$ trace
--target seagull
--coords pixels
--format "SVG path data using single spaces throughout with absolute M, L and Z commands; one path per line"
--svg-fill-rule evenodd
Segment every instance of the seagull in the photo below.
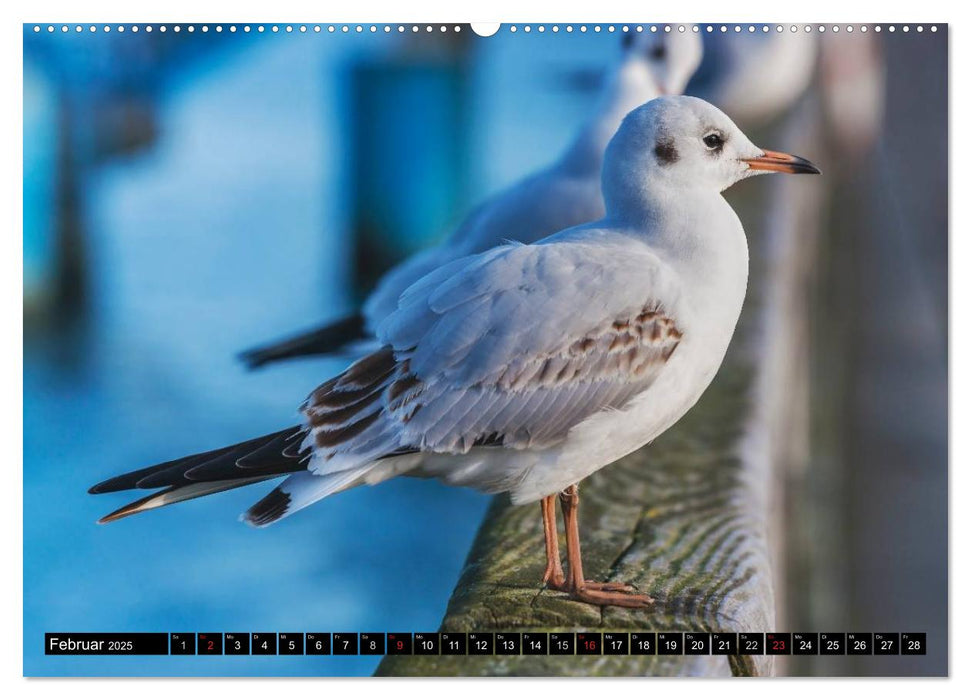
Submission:
M 487 250 L 506 241 L 530 243 L 561 230 L 602 218 L 605 209 L 599 185 L 605 147 L 627 112 L 661 94 L 680 94 L 700 63 L 703 43 L 697 34 L 626 32 L 622 37 L 620 57 L 609 74 L 596 109 L 567 150 L 553 164 L 499 192 L 474 209 L 443 244 L 410 257 L 384 275 L 363 306 L 362 311 L 290 338 L 243 352 L 240 358 L 251 368 L 294 357 L 374 349 L 373 337 L 380 323 L 395 310 L 401 293 L 424 275 L 453 260 Z
M 590 604 L 644 607 L 653 599 L 620 582 L 597 583 L 583 578 L 578 520 L 579 481 L 655 439 L 694 406 L 719 369 L 739 318 L 747 285 L 749 252 L 741 222 L 720 193 L 737 181 L 764 172 L 819 173 L 808 160 L 756 147 L 722 111 L 698 98 L 665 95 L 630 112 L 607 148 L 601 182 L 607 211 L 601 220 L 561 231 L 532 244 L 508 244 L 449 262 L 425 275 L 402 294 L 397 307 L 378 327 L 379 348 L 314 390 L 301 406 L 303 424 L 249 441 L 124 474 L 92 487 L 92 494 L 136 488 L 162 488 L 102 518 L 106 522 L 173 503 L 281 476 L 286 479 L 240 517 L 253 526 L 264 527 L 339 491 L 403 475 L 429 478 L 490 493 L 508 493 L 514 505 L 540 501 L 547 559 L 543 582 Z M 559 498 L 566 532 L 567 570 L 561 565 L 555 512 Z

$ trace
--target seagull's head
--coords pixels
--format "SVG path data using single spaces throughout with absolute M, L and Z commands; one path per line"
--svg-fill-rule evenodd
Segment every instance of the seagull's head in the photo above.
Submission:
M 637 32 L 633 30 L 622 33 L 621 45 L 623 54 L 622 70 L 646 74 L 656 94 L 645 95 L 645 100 L 656 95 L 679 94 L 683 92 L 688 82 L 699 66 L 702 58 L 702 40 L 699 34 L 692 32 L 682 32 L 647 31 Z
M 800 157 L 763 149 L 753 144 L 737 126 L 721 111 L 704 100 L 686 96 L 667 96 L 654 99 L 629 113 L 609 145 L 605 159 L 604 174 L 605 197 L 609 189 L 621 196 L 634 196 L 653 186 L 683 190 L 707 189 L 721 192 L 740 180 L 760 173 L 775 172 L 799 174 L 820 173 L 813 164 Z

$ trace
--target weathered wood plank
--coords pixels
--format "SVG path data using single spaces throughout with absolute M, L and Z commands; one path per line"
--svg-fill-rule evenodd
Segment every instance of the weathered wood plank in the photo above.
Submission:
M 805 412 L 785 401 L 789 378 L 801 378 L 806 353 L 788 353 L 790 339 L 773 337 L 792 331 L 784 319 L 799 297 L 790 286 L 803 284 L 805 261 L 791 253 L 789 237 L 800 234 L 792 224 L 768 226 L 764 197 L 779 196 L 778 186 L 745 184 L 728 194 L 748 231 L 752 262 L 748 297 L 736 335 L 718 376 L 694 409 L 658 440 L 581 483 L 580 520 L 585 572 L 590 579 L 628 582 L 657 599 L 651 610 L 603 608 L 568 600 L 566 595 L 539 586 L 545 562 L 539 506 L 512 507 L 503 496 L 496 499 L 488 512 L 448 606 L 441 628 L 445 631 L 599 630 L 694 631 L 775 631 L 774 569 L 769 560 L 782 546 L 769 541 L 770 522 L 779 515 L 770 497 L 771 465 L 788 430 L 803 431 L 791 421 L 805 419 Z M 430 657 L 386 657 L 376 672 L 380 675 L 601 675 L 769 675 L 773 669 L 772 656 Z M 775 206 L 772 213 L 785 216 L 785 207 Z

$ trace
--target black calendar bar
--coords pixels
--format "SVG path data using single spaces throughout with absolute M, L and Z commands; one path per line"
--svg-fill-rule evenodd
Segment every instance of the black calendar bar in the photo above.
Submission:
M 540 656 L 555 655 L 578 656 L 623 655 L 720 655 L 724 656 L 777 655 L 927 655 L 927 634 L 922 632 L 795 632 L 592 632 L 364 632 L 360 633 L 292 632 L 52 633 L 44 634 L 45 655 L 160 655 L 189 656 L 371 655 Z
M 45 655 L 167 655 L 169 651 L 169 633 L 46 633 L 44 641 Z

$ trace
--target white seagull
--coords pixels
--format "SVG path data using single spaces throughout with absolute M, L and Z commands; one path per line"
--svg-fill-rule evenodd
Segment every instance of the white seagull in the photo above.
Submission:
M 641 607 L 653 601 L 622 583 L 591 583 L 583 577 L 577 516 L 578 481 L 656 438 L 689 410 L 710 383 L 723 360 L 743 304 L 748 274 L 747 243 L 741 223 L 720 192 L 740 180 L 762 172 L 818 173 L 805 159 L 757 148 L 720 110 L 695 97 L 660 97 L 629 113 L 608 147 L 602 176 L 607 215 L 599 221 L 565 230 L 531 245 L 511 244 L 449 262 L 406 289 L 396 309 L 377 329 L 382 347 L 313 391 L 301 407 L 304 424 L 246 442 L 125 474 L 92 487 L 92 494 L 139 487 L 164 489 L 102 518 L 105 522 L 172 503 L 284 475 L 286 480 L 242 516 L 250 525 L 266 526 L 340 490 L 401 475 L 428 477 L 490 493 L 508 492 L 514 505 L 541 501 L 547 552 L 545 583 L 592 604 Z M 568 573 L 561 568 L 555 520 L 556 495 L 561 499 L 567 536 Z
M 293 357 L 372 349 L 377 346 L 370 342 L 382 321 L 395 310 L 401 293 L 424 275 L 453 260 L 487 250 L 508 241 L 530 243 L 567 228 L 599 219 L 605 214 L 600 182 L 604 150 L 627 112 L 661 94 L 680 94 L 702 60 L 702 41 L 697 34 L 630 32 L 623 34 L 621 56 L 608 75 L 598 107 L 564 154 L 549 166 L 490 197 L 470 213 L 448 239 L 438 246 L 414 255 L 385 274 L 358 313 L 278 342 L 243 352 L 240 357 L 250 368 Z

